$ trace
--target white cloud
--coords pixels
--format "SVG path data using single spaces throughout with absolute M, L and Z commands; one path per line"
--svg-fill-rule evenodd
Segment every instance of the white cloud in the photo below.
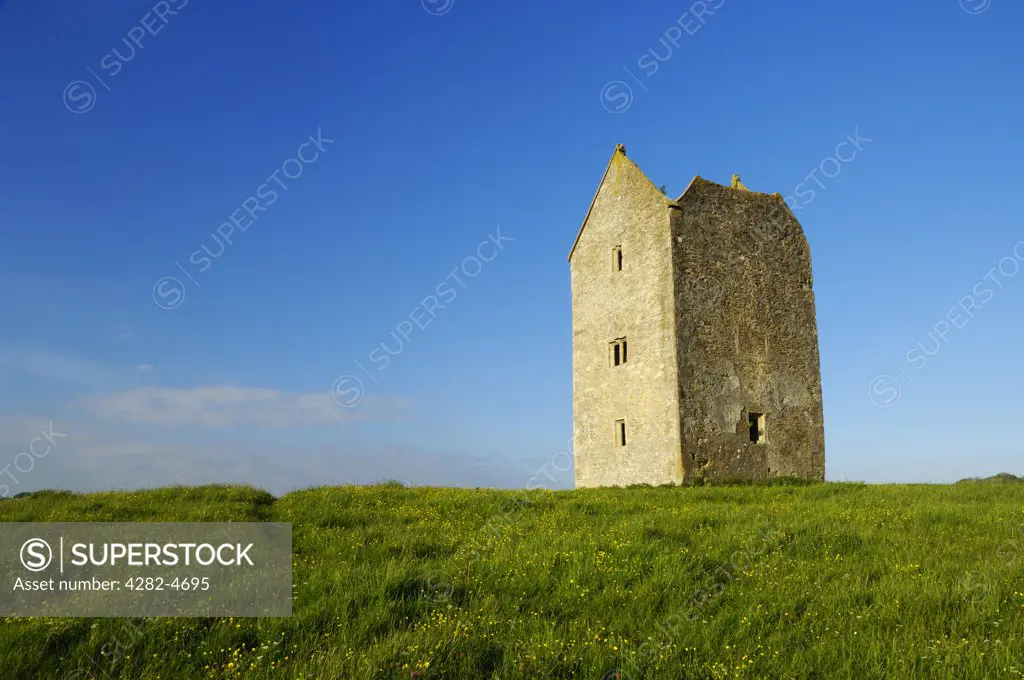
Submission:
M 144 372 L 149 372 L 155 367 L 151 364 L 138 364 L 135 368 L 136 371 L 141 373 Z
M 218 483 L 251 484 L 276 494 L 311 486 L 370 483 L 393 479 L 419 485 L 493 486 L 503 488 L 521 488 L 528 485 L 571 487 L 573 475 L 547 454 L 506 456 L 486 453 L 475 455 L 435 449 L 419 443 L 385 442 L 377 433 L 363 439 L 355 429 L 345 428 L 318 431 L 295 429 L 272 431 L 253 427 L 222 431 L 210 430 L 210 426 L 172 429 L 163 421 L 128 420 L 123 414 L 117 422 L 84 414 L 55 412 L 51 414 L 0 412 L 0 468 L 13 462 L 40 433 L 54 433 L 56 444 L 46 456 L 35 458 L 31 466 L 25 456 L 10 471 L 17 478 L 3 480 L 12 494 L 44 488 L 59 488 L 88 491 Z M 199 391 L 227 390 L 268 393 L 275 404 L 319 395 L 282 395 L 271 390 L 213 387 L 194 390 L 150 390 L 181 395 Z M 401 413 L 399 400 L 377 402 L 367 412 L 379 416 Z M 126 399 L 142 389 L 118 394 L 117 399 Z M 540 471 L 544 464 L 554 479 Z
M 24 348 L 0 346 L 0 366 L 26 371 L 45 377 L 88 385 L 97 385 L 108 383 L 115 374 L 114 370 L 100 363 L 38 348 Z
M 265 489 L 276 495 L 311 486 L 373 483 L 393 479 L 417 485 L 444 486 L 524 486 L 532 471 L 512 461 L 496 461 L 487 466 L 476 465 L 466 457 L 394 446 L 361 446 L 353 444 L 293 444 L 284 451 L 278 446 L 244 439 L 207 444 L 181 445 L 134 437 L 122 439 L 119 434 L 111 434 L 104 438 L 99 434 L 76 437 L 73 432 L 45 458 L 38 461 L 32 474 L 19 477 L 20 485 L 10 487 L 13 493 L 44 488 L 66 488 L 79 491 L 150 488 L 173 485 L 195 485 L 219 483 L 246 484 Z
M 511 487 L 524 486 L 536 472 L 538 463 L 500 458 L 478 460 L 474 457 L 395 444 L 363 443 L 347 438 L 331 443 L 298 441 L 283 444 L 264 432 L 246 432 L 212 440 L 207 430 L 191 441 L 175 441 L 173 431 L 149 425 L 112 427 L 97 421 L 65 419 L 51 421 L 38 415 L 0 413 L 0 468 L 12 462 L 40 432 L 57 432 L 56 445 L 48 455 L 36 459 L 29 473 L 10 468 L 17 480 L 5 479 L 11 494 L 45 488 L 59 488 L 88 491 L 218 483 L 247 484 L 267 489 L 276 495 L 308 486 L 369 483 L 392 479 L 419 485 L 443 486 L 447 485 Z
M 0 452 L 12 450 L 16 447 L 22 447 L 18 451 L 23 450 L 29 445 L 30 440 L 41 434 L 52 432 L 65 433 L 66 431 L 64 419 L 25 414 L 9 413 L 0 413 Z
M 345 421 L 376 419 L 392 415 L 407 402 L 401 399 L 368 398 L 356 409 L 342 409 L 334 401 L 329 392 L 300 394 L 290 394 L 267 388 L 249 388 L 225 385 L 179 389 L 145 387 L 120 392 L 82 397 L 77 403 L 91 414 L 101 418 L 173 427 L 192 427 L 221 428 L 241 426 L 280 428 L 327 425 Z

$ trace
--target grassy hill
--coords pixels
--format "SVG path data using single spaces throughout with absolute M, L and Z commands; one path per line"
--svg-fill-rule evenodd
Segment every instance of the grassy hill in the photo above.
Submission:
M 886 678 L 1011 678 L 1024 676 L 1024 485 L 979 482 L 949 486 L 873 486 L 842 484 L 512 492 L 382 486 L 309 489 L 276 498 L 246 487 L 173 488 L 139 492 L 80 495 L 48 492 L 0 502 L 0 521 L 286 521 L 294 523 L 294 616 L 286 619 L 4 619 L 0 628 L 0 678 L 19 678 L 586 678 Z

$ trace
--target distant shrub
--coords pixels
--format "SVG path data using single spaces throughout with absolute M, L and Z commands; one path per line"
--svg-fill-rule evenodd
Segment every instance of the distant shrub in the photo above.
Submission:
M 22 492 L 15 494 L 12 498 L 16 499 L 23 498 L 65 498 L 75 495 L 71 490 L 60 490 L 44 489 L 30 492 Z
M 975 477 L 962 479 L 957 482 L 958 484 L 971 483 L 1009 483 L 1013 484 L 1020 483 L 1024 483 L 1024 477 L 1018 476 L 1008 473 L 1003 472 L 993 476 L 985 478 L 981 478 Z

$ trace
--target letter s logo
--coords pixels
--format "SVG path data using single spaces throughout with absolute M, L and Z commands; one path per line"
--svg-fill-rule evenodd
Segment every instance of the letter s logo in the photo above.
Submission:
M 38 538 L 32 538 L 25 542 L 22 547 L 20 553 L 20 558 L 23 566 L 28 570 L 34 572 L 39 572 L 45 570 L 50 564 L 52 560 L 52 550 L 47 542 Z

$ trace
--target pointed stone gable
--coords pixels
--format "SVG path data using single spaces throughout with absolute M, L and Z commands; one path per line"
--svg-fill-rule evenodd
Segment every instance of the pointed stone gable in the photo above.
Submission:
M 667 205 L 671 202 L 653 183 L 639 167 L 626 156 L 626 149 L 624 145 L 618 144 L 610 159 L 583 221 L 568 257 L 571 260 L 585 228 L 593 212 L 599 196 L 610 180 L 623 180 L 622 175 L 631 175 L 630 179 L 636 179 L 641 184 L 649 186 Z

